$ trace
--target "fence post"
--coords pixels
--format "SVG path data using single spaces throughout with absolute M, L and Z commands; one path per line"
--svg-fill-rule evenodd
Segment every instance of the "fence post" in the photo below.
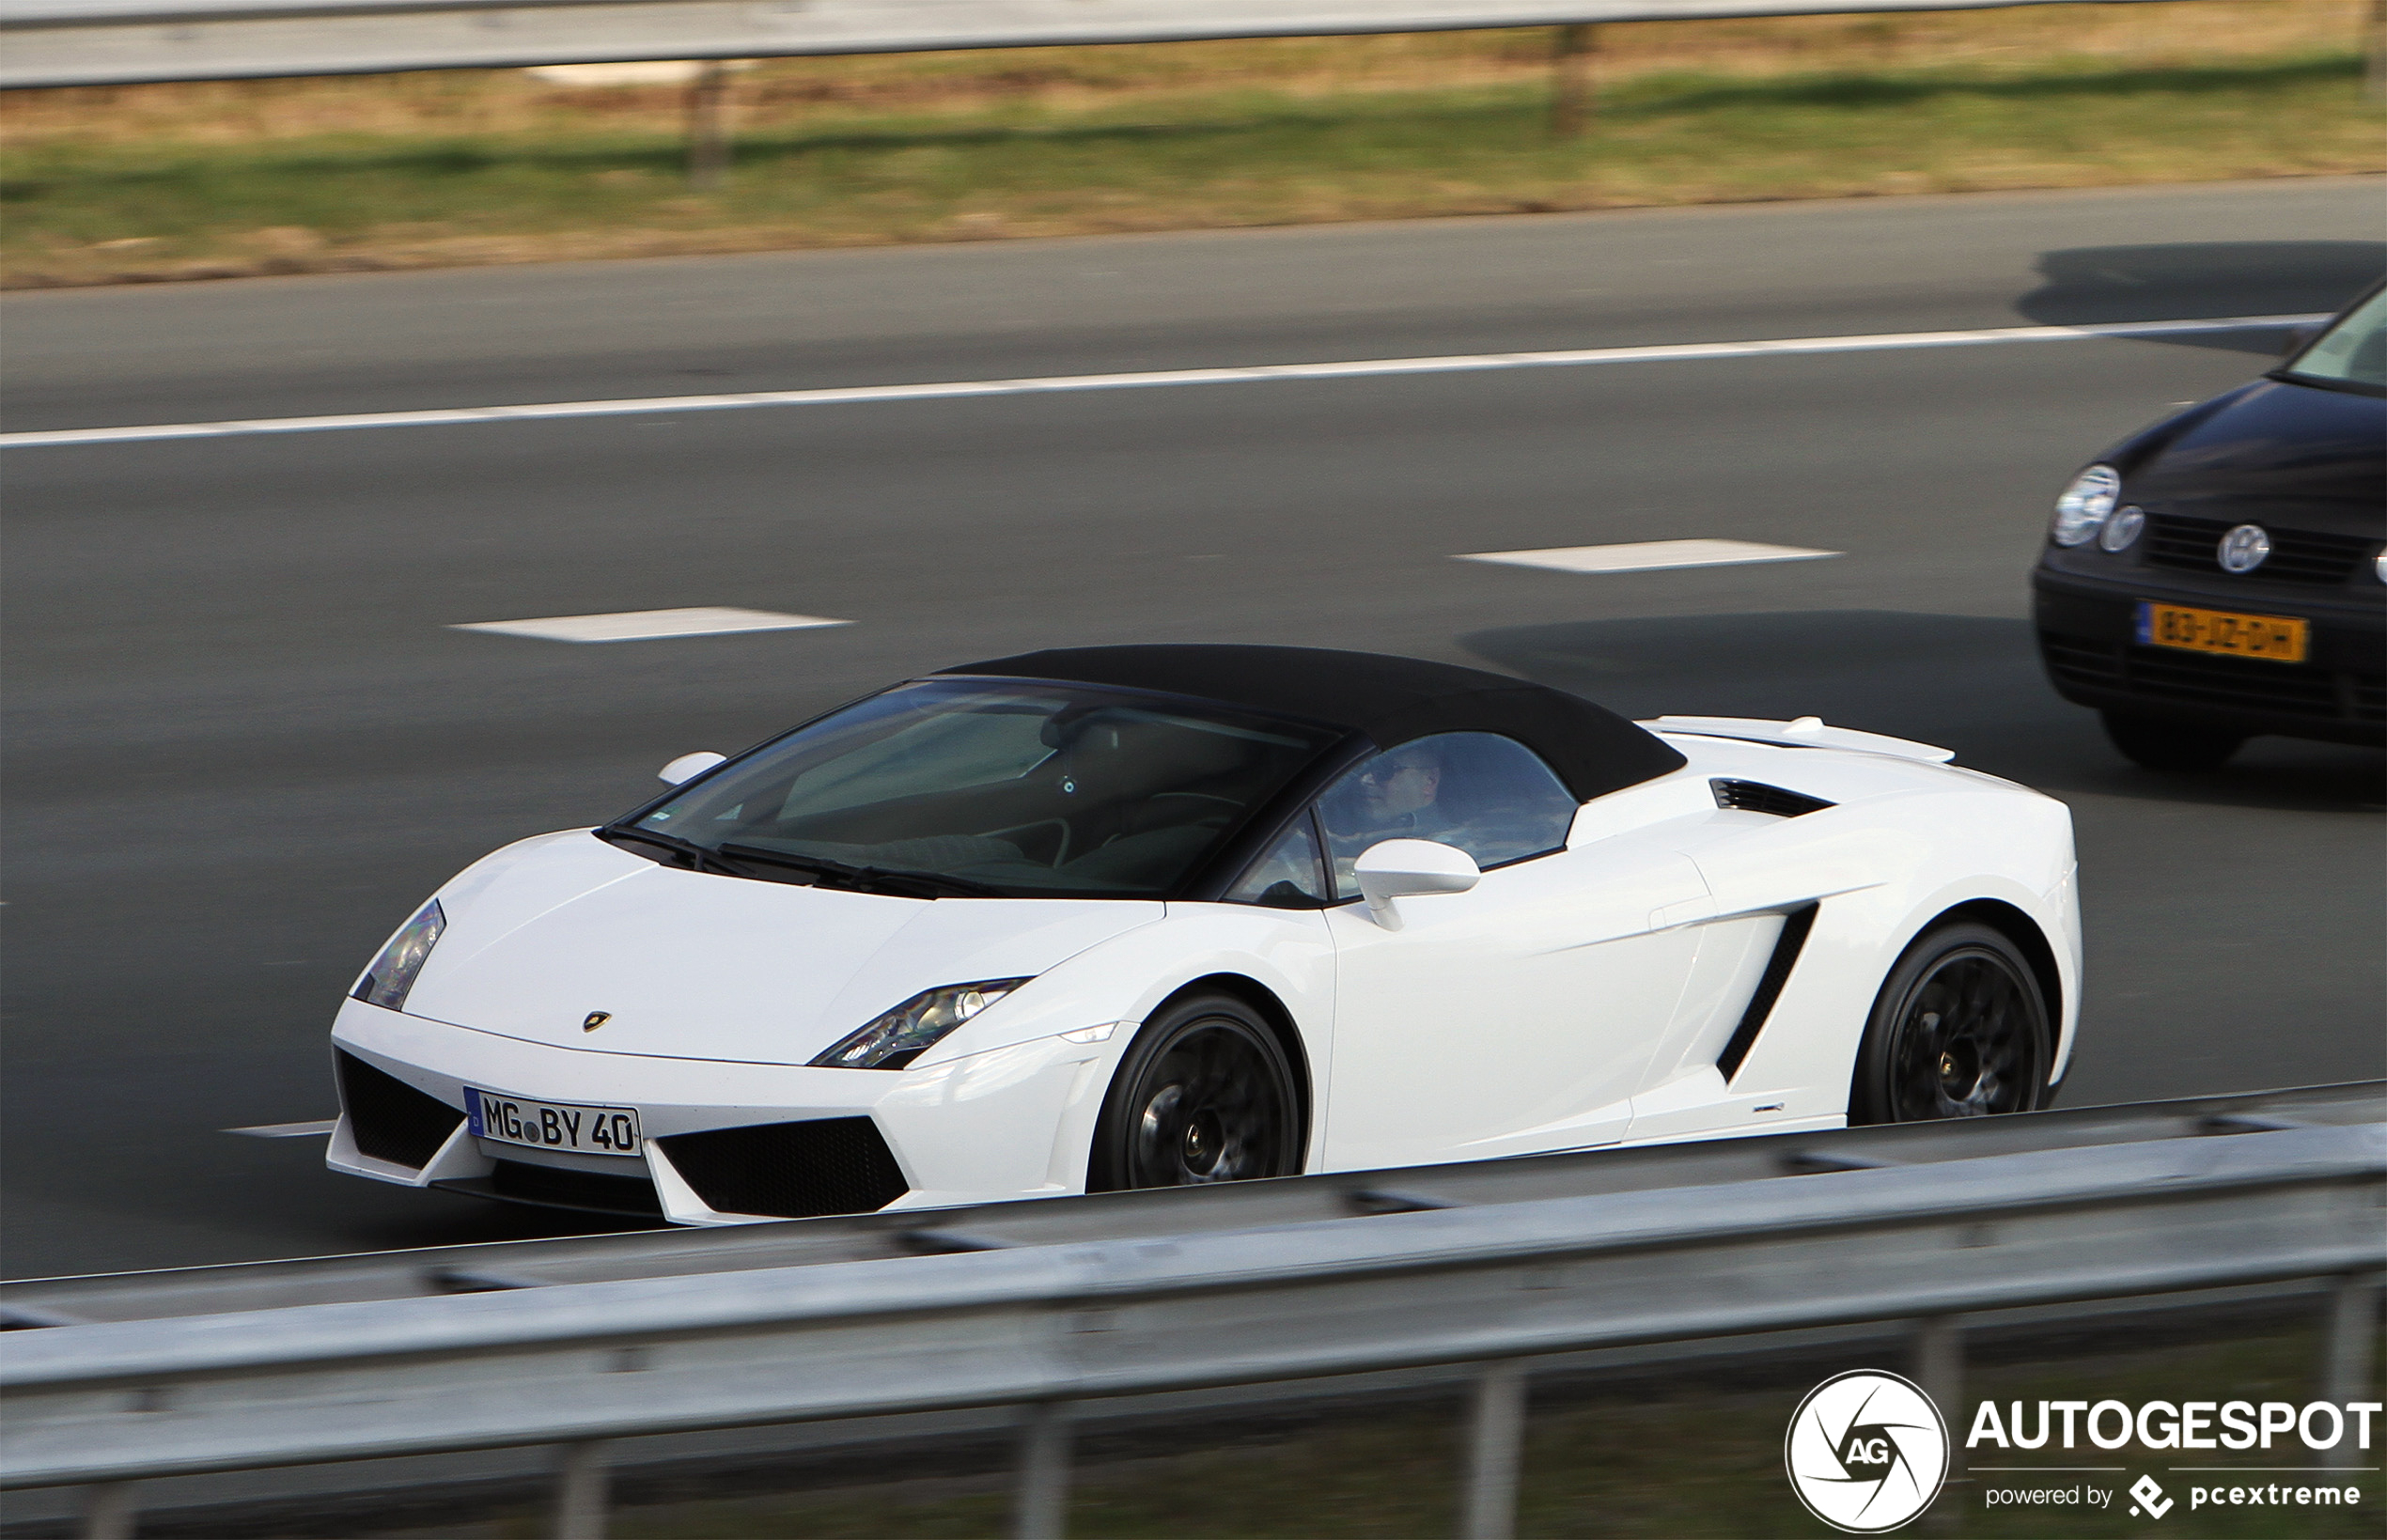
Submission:
M 687 96 L 688 174 L 691 186 L 708 191 L 719 185 L 729 163 L 730 154 L 726 118 L 728 73 L 725 60 L 704 60 Z
M 1462 1540 L 1513 1540 L 1528 1385 L 1524 1363 L 1511 1360 L 1487 1364 L 1478 1375 L 1472 1398 L 1469 1461 L 1461 1532 Z
M 609 1495 L 609 1476 L 605 1446 L 601 1440 L 586 1440 L 561 1445 L 557 1474 L 555 1530 L 557 1540 L 604 1540 Z
M 1598 47 L 1593 27 L 1587 24 L 1570 24 L 1558 27 L 1553 49 L 1553 96 L 1550 132 L 1553 138 L 1565 142 L 1581 136 L 1585 121 L 1588 92 L 1587 58 Z
M 2372 1361 L 2380 1306 L 2380 1282 L 2373 1276 L 2347 1275 L 2336 1280 L 2331 1291 L 2324 1347 L 2321 1398 L 2340 1405 L 2370 1399 Z M 2356 1433 L 2360 1420 L 2348 1416 L 2336 1445 L 2323 1454 L 2323 1464 L 2343 1468 L 2363 1462 Z
M 1015 1540 L 1061 1540 L 1065 1533 L 1070 1479 L 1071 1430 L 1067 1402 L 1035 1403 L 1026 1408 L 1022 1428 L 1019 1481 L 1013 1528 Z
M 2387 0 L 2373 0 L 2368 11 L 2365 32 L 2367 64 L 2365 79 L 2366 95 L 2374 101 L 2387 101 Z
M 81 1532 L 85 1540 L 131 1540 L 134 1534 L 137 1507 L 134 1498 L 135 1484 L 129 1480 L 92 1484 L 84 1490 Z
M 1916 1323 L 1913 1346 L 1914 1379 L 1948 1423 L 1951 1439 L 1961 1439 L 1964 1356 L 1963 1331 L 1960 1316 L 1945 1315 L 1924 1318 Z M 1961 1502 L 1942 1504 L 1936 1501 L 1925 1523 L 1944 1533 L 1958 1528 L 1962 1511 Z

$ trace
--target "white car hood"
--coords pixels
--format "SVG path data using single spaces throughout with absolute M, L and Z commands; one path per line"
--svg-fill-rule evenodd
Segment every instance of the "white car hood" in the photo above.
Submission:
M 858 1027 L 924 989 L 952 983 L 1037 975 L 1081 951 L 1165 914 L 1161 902 L 1118 900 L 911 899 L 708 875 L 667 868 L 575 831 L 510 846 L 463 873 L 439 894 L 448 926 L 403 1005 L 408 1014 L 525 1040 L 597 1052 L 801 1065 Z M 609 1013 L 598 1028 L 583 1027 L 592 1012 Z

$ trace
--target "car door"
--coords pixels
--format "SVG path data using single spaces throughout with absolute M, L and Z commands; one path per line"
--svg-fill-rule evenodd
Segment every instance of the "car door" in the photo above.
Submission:
M 1350 866 L 1362 850 L 1385 838 L 1430 838 L 1465 849 L 1488 869 L 1469 893 L 1400 900 L 1401 928 L 1384 929 L 1360 903 L 1345 901 L 1326 911 L 1337 956 L 1334 1058 L 1326 1102 L 1326 1166 L 1358 1169 L 1580 1147 L 1620 1139 L 1630 1117 L 1630 1097 L 1671 1017 L 1698 943 L 1687 927 L 1656 928 L 1653 912 L 1703 897 L 1708 890 L 1694 864 L 1660 842 L 1624 834 L 1572 850 L 1563 845 L 1577 806 L 1552 773 L 1521 743 L 1490 734 L 1453 734 L 1422 739 L 1365 763 L 1320 797 L 1318 810 L 1339 900 L 1357 897 Z

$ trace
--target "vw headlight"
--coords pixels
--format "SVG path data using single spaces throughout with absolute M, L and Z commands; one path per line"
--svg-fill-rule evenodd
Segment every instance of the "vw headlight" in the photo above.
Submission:
M 444 912 L 436 899 L 427 903 L 387 943 L 351 991 L 352 998 L 393 1010 L 400 1009 L 413 982 L 446 926 Z
M 1006 995 L 1028 982 L 1024 977 L 942 987 L 916 995 L 844 1038 L 812 1061 L 811 1066 L 896 1070 L 907 1066 L 930 1046 Z
M 2096 537 L 2116 504 L 2121 485 L 2119 474 L 2111 466 L 2097 463 L 2081 473 L 2057 499 L 2051 535 L 2056 545 L 2077 548 Z
M 2126 550 L 2136 541 L 2145 528 L 2146 518 L 2144 510 L 2134 506 L 2129 506 L 2121 508 L 2107 520 L 2098 537 L 2098 545 L 2109 553 L 2118 553 Z

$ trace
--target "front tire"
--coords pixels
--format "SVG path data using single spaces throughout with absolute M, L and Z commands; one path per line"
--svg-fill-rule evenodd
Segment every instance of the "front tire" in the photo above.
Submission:
M 1119 1064 L 1099 1120 L 1088 1169 L 1089 1192 L 1210 1183 L 1299 1174 L 1303 1164 L 1298 1100 L 1289 1066 L 1276 1037 L 1248 1006 L 1229 996 L 1205 995 L 1180 1002 L 1147 1022 Z
M 2044 1105 L 2052 1036 L 2050 1011 L 2034 972 L 2014 943 L 1999 931 L 1974 922 L 1934 926 L 1909 947 L 1888 975 L 1869 1017 L 1851 1084 L 1849 1114 L 1850 1125 L 1914 1122 L 2029 1111 Z
M 2111 742 L 2129 759 L 2145 769 L 2166 773 L 2203 773 L 2220 769 L 2246 742 L 2246 735 L 2166 719 L 2133 716 L 2110 710 L 2102 713 L 2103 727 Z

